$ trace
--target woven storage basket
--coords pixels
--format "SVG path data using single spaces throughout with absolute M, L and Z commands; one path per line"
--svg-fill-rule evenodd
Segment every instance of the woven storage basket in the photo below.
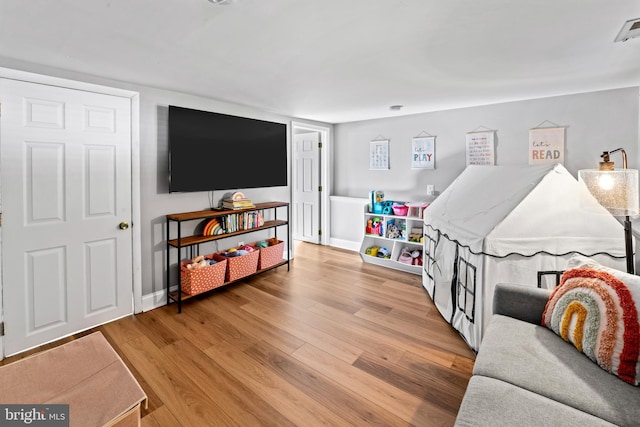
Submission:
M 191 261 L 183 261 L 180 265 L 181 290 L 185 293 L 191 295 L 195 295 L 218 287 L 223 285 L 225 280 L 225 275 L 227 264 L 226 259 L 221 259 L 215 264 L 200 268 L 194 269 L 188 269 L 187 266 Z M 206 258 L 211 258 L 215 255 L 211 254 L 206 256 Z
M 250 275 L 256 272 L 259 258 L 259 251 L 255 251 L 245 255 L 233 257 L 226 257 L 221 253 L 214 254 L 214 260 L 227 260 L 226 277 L 226 281 L 233 281 Z
M 268 247 L 259 249 L 260 254 L 258 264 L 258 270 L 268 268 L 283 261 L 284 242 L 278 239 L 276 244 L 270 244 Z M 252 246 L 256 244 L 253 242 Z

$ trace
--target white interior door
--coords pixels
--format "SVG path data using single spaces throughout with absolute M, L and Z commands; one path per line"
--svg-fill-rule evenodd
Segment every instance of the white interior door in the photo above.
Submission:
M 4 345 L 7 356 L 132 313 L 132 229 L 124 227 L 131 221 L 131 100 L 126 98 L 0 78 L 0 100 L 2 107 L 0 122 L 0 156 L 2 208 L 2 276 L 5 330 Z
M 294 162 L 293 179 L 294 183 L 293 194 L 293 239 L 319 244 L 320 240 L 320 174 L 320 132 L 315 132 L 294 134 Z

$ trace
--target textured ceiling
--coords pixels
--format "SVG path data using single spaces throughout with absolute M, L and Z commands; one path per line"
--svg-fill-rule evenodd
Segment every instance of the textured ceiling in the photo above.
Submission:
M 204 0 L 0 0 L 0 58 L 23 61 L 124 81 L 199 95 L 297 117 L 334 123 L 581 92 L 640 85 L 640 38 L 617 44 L 612 42 L 625 21 L 640 17 L 640 3 L 636 0 L 532 0 L 528 1 L 496 0 L 235 0 L 229 5 L 214 5 Z M 400 112 L 389 111 L 389 105 L 405 105 Z

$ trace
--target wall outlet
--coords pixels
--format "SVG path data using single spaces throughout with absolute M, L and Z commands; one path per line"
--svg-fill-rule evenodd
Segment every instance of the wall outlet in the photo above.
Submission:
M 243 246 L 245 245 L 244 241 L 239 241 L 238 244 L 238 246 Z
M 427 185 L 426 187 L 426 191 L 427 195 L 434 195 L 435 191 L 435 189 L 434 185 Z

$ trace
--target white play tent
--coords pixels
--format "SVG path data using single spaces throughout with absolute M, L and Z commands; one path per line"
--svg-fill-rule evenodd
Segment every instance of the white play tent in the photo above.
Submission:
M 496 283 L 505 282 L 548 288 L 556 287 L 556 278 L 565 269 L 568 259 L 575 253 L 581 254 L 613 268 L 625 270 L 624 227 L 592 198 L 586 199 L 591 205 L 585 210 L 585 198 L 580 196 L 580 183 L 561 165 L 543 165 L 539 166 L 469 166 L 424 212 L 425 232 L 423 284 L 440 312 L 476 351 L 479 347 L 483 331 L 492 312 L 493 293 Z M 539 272 L 553 272 L 551 277 L 542 275 L 539 285 Z

